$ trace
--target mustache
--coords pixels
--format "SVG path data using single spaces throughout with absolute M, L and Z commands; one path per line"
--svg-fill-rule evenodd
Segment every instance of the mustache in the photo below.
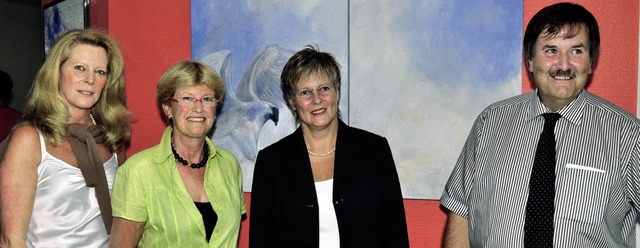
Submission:
M 576 72 L 574 70 L 570 69 L 564 70 L 560 69 L 556 69 L 549 72 L 549 75 L 553 77 L 569 77 L 573 78 L 576 76 Z

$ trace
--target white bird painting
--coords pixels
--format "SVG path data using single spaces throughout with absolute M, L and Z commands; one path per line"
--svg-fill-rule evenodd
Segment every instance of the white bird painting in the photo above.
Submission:
M 230 78 L 229 73 L 232 55 L 229 49 L 212 53 L 200 60 L 219 72 L 226 85 L 225 96 L 220 108 L 218 116 L 213 128 L 211 138 L 214 144 L 229 151 L 236 156 L 243 172 L 244 189 L 249 192 L 251 183 L 254 163 L 259 150 L 292 132 L 295 128 L 293 117 L 285 102 L 280 86 L 280 73 L 285 63 L 293 53 L 276 45 L 268 45 L 257 54 L 238 83 L 236 88 L 229 82 Z M 281 124 L 284 118 L 286 124 Z

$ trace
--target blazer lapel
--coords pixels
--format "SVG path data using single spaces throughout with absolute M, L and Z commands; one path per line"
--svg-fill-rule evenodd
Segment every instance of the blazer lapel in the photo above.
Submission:
M 294 186 L 293 192 L 296 192 L 296 198 L 304 199 L 305 204 L 312 204 L 317 205 L 317 199 L 312 171 L 308 155 L 301 128 L 299 127 L 292 135 L 292 139 L 285 151 L 283 151 L 283 156 L 289 156 L 285 163 L 285 169 L 290 172 Z
M 352 135 L 351 128 L 339 119 L 339 126 L 337 135 L 334 168 L 334 183 L 333 194 L 334 200 L 341 200 L 336 198 L 342 190 L 345 184 L 348 184 L 348 180 L 351 169 L 359 162 L 356 159 L 359 155 L 352 153 L 359 153 L 357 144 L 354 144 Z

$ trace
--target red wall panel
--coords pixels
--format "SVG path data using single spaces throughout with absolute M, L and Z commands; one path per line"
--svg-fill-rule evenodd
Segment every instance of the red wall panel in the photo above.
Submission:
M 127 153 L 129 155 L 149 147 L 158 143 L 165 127 L 160 110 L 156 100 L 156 85 L 162 74 L 173 64 L 179 60 L 191 58 L 190 1 L 186 0 L 171 0 L 115 1 L 111 0 L 109 4 L 109 32 L 119 40 L 125 59 L 125 75 L 127 90 L 128 107 L 133 114 L 132 118 L 134 122 L 132 128 L 131 145 Z

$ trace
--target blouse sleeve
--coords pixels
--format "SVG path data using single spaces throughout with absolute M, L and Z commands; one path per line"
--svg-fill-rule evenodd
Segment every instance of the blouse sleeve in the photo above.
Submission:
M 142 178 L 137 171 L 132 168 L 134 166 L 127 166 L 128 162 L 124 165 L 120 167 L 116 175 L 112 196 L 112 206 L 113 216 L 137 222 L 147 222 L 148 216 Z

